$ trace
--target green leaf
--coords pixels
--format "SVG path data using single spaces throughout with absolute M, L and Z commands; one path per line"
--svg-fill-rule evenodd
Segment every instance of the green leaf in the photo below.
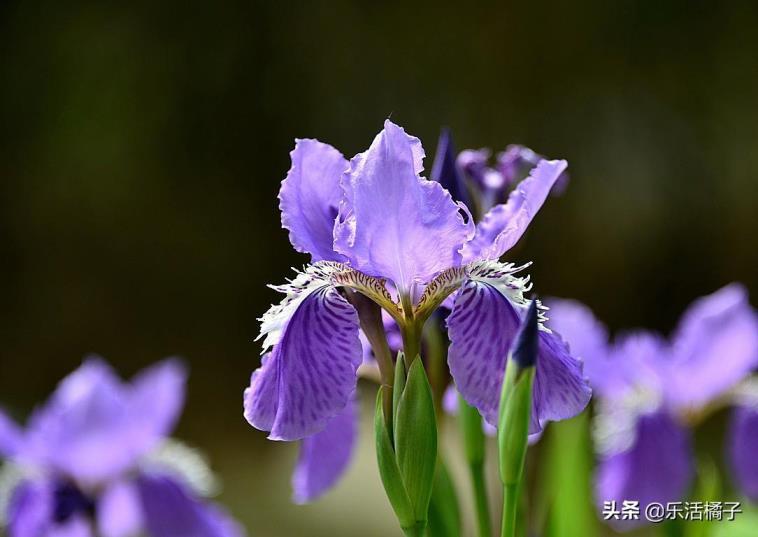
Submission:
M 591 537 L 599 534 L 599 529 L 592 487 L 593 452 L 590 432 L 589 409 L 573 419 L 552 423 L 544 438 L 544 464 L 540 469 L 540 477 L 537 502 L 546 526 L 544 533 L 545 537 L 573 537 L 577 535 Z
M 384 387 L 380 387 L 377 397 L 375 416 L 375 435 L 377 462 L 381 479 L 388 498 L 402 528 L 409 528 L 414 527 L 416 522 L 412 505 L 407 493 L 397 464 L 394 450 L 385 424 L 382 403 Z
M 417 521 L 425 523 L 432 490 L 437 457 L 437 433 L 435 413 L 432 393 L 421 359 L 416 359 L 410 367 L 406 384 L 397 407 L 395 445 L 398 466 Z
M 429 535 L 436 537 L 459 537 L 461 524 L 459 506 L 454 484 L 443 461 L 439 458 L 437 466 L 429 509 Z

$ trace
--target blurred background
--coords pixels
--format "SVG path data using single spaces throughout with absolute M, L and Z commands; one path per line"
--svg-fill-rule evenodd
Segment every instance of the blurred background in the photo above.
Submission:
M 277 297 L 265 284 L 280 283 L 308 258 L 293 251 L 280 227 L 277 194 L 295 137 L 318 137 L 350 156 L 366 148 L 388 115 L 425 143 L 428 170 L 441 126 L 450 126 L 459 149 L 522 143 L 543 154 L 568 159 L 572 181 L 563 197 L 550 199 L 509 259 L 535 262 L 531 271 L 538 294 L 574 297 L 590 305 L 611 328 L 647 327 L 668 333 L 689 301 L 732 281 L 742 281 L 758 298 L 758 129 L 758 5 L 754 2 L 657 1 L 491 2 L 452 6 L 429 2 L 294 2 L 218 1 L 199 7 L 186 2 L 132 2 L 128 7 L 75 0 L 67 2 L 2 2 L 0 13 L 0 403 L 21 419 L 88 353 L 102 354 L 125 376 L 166 355 L 182 355 L 191 366 L 189 400 L 177 435 L 206 451 L 225 485 L 221 499 L 255 536 L 394 536 L 395 524 L 377 477 L 370 438 L 366 437 L 348 478 L 325 499 L 306 507 L 290 505 L 289 476 L 297 446 L 268 442 L 242 419 L 241 394 L 258 360 L 257 319 Z M 720 441 L 702 442 L 719 459 Z M 705 425 L 720 431 L 722 415 Z

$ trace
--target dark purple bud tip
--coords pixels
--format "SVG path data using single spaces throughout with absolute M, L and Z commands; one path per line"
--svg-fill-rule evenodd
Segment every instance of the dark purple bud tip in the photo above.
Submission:
M 512 357 L 517 364 L 523 369 L 535 366 L 538 349 L 538 312 L 536 300 L 532 300 L 515 339 L 512 349 Z

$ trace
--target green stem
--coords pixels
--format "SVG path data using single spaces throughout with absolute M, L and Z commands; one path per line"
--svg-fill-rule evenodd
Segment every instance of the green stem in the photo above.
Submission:
M 464 453 L 470 474 L 474 493 L 475 507 L 477 517 L 478 535 L 482 537 L 491 537 L 492 533 L 484 469 L 485 455 L 485 436 L 483 430 L 482 418 L 477 409 L 468 404 L 459 393 L 458 398 L 458 420 L 463 441 Z
M 503 508 L 501 532 L 501 537 L 515 537 L 518 505 L 518 484 L 508 484 L 503 486 Z
M 436 410 L 438 415 L 442 412 L 442 401 L 447 384 L 448 379 L 446 365 L 447 349 L 443 335 L 441 331 L 439 322 L 436 318 L 432 317 L 430 322 L 426 323 L 422 331 L 422 339 L 424 346 L 425 358 L 427 361 L 430 384 L 432 388 Z
M 391 350 L 388 344 L 380 306 L 370 299 L 357 292 L 347 290 L 347 298 L 353 305 L 358 313 L 360 325 L 370 344 L 380 372 L 381 382 L 386 388 L 383 392 L 382 407 L 388 430 L 392 431 L 392 407 L 394 379 L 394 367 Z
M 407 537 L 424 537 L 426 534 L 426 522 L 417 522 L 417 524 L 411 527 L 402 529 Z
M 474 493 L 476 514 L 477 515 L 478 535 L 481 537 L 491 537 L 492 533 L 487 491 L 483 463 L 474 463 L 469 465 Z

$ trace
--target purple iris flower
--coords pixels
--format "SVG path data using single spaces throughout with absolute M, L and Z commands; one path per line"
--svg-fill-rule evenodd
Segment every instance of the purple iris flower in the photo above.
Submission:
M 441 132 L 432 172 L 432 178 L 439 181 L 448 190 L 454 199 L 466 203 L 475 215 L 482 216 L 493 207 L 506 199 L 508 191 L 526 177 L 545 157 L 522 145 L 509 145 L 504 152 L 498 153 L 495 166 L 489 165 L 491 154 L 490 149 L 466 150 L 455 156 L 452 137 L 448 129 Z M 555 181 L 551 189 L 552 194 L 559 195 L 565 190 L 569 179 L 568 173 L 564 170 Z
M 335 148 L 313 139 L 298 139 L 291 154 L 292 166 L 282 184 L 279 197 L 283 223 L 296 250 L 310 254 L 312 263 L 287 284 L 275 288 L 286 295 L 280 304 L 272 306 L 261 319 L 264 355 L 244 394 L 244 415 L 252 426 L 270 432 L 269 439 L 289 441 L 303 440 L 299 468 L 324 470 L 318 461 L 330 459 L 337 441 L 322 441 L 316 434 L 346 440 L 347 418 L 356 387 L 356 372 L 362 360 L 358 313 L 351 299 L 353 292 L 367 296 L 391 316 L 401 330 L 405 354 L 414 355 L 418 343 L 409 334 L 420 334 L 423 324 L 445 299 L 455 294 L 447 324 L 450 346 L 447 361 L 459 392 L 492 424 L 496 424 L 500 391 L 507 353 L 529 303 L 524 297 L 530 279 L 514 275 L 524 268 L 498 261 L 520 238 L 566 167 L 565 161 L 541 161 L 510 195 L 506 203 L 496 207 L 475 227 L 468 209 L 437 182 L 422 178 L 424 151 L 419 140 L 388 120 L 369 148 L 348 161 Z M 532 433 L 539 431 L 547 421 L 573 417 L 587 405 L 591 392 L 581 373 L 581 363 L 571 356 L 561 338 L 544 326 L 545 317 L 541 315 L 540 350 L 534 389 Z M 308 475 L 307 469 L 295 474 L 295 497 L 303 501 L 326 489 L 345 466 L 331 462 L 327 465 L 334 471 Z
M 3 467 L 3 496 L 8 499 L 7 505 L 0 506 L 0 518 L 4 519 L 9 537 L 132 537 L 136 535 L 155 537 L 240 537 L 244 534 L 230 518 L 216 507 L 201 500 L 201 493 L 211 492 L 212 478 L 201 456 L 185 446 L 167 439 L 183 407 L 186 372 L 177 360 L 166 360 L 142 372 L 130 383 L 123 383 L 104 361 L 91 357 L 78 369 L 63 380 L 48 402 L 33 413 L 24 430 L 0 412 L 0 454 L 6 461 Z
M 758 364 L 758 318 L 749 303 L 746 289 L 733 283 L 693 303 L 681 318 L 678 327 L 668 342 L 655 333 L 637 332 L 625 335 L 611 345 L 606 330 L 587 307 L 570 300 L 550 300 L 550 314 L 553 325 L 567 340 L 573 352 L 584 360 L 586 373 L 596 395 L 597 411 L 595 426 L 596 446 L 600 455 L 600 463 L 596 477 L 596 495 L 598 502 L 610 501 L 639 500 L 642 507 L 652 502 L 664 503 L 683 499 L 694 476 L 693 448 L 690 427 L 712 403 L 731 395 Z M 756 476 L 753 462 L 738 445 L 732 452 L 735 468 L 747 468 L 753 463 L 752 476 Z M 738 414 L 733 430 L 734 437 L 742 438 L 750 427 L 748 415 Z

